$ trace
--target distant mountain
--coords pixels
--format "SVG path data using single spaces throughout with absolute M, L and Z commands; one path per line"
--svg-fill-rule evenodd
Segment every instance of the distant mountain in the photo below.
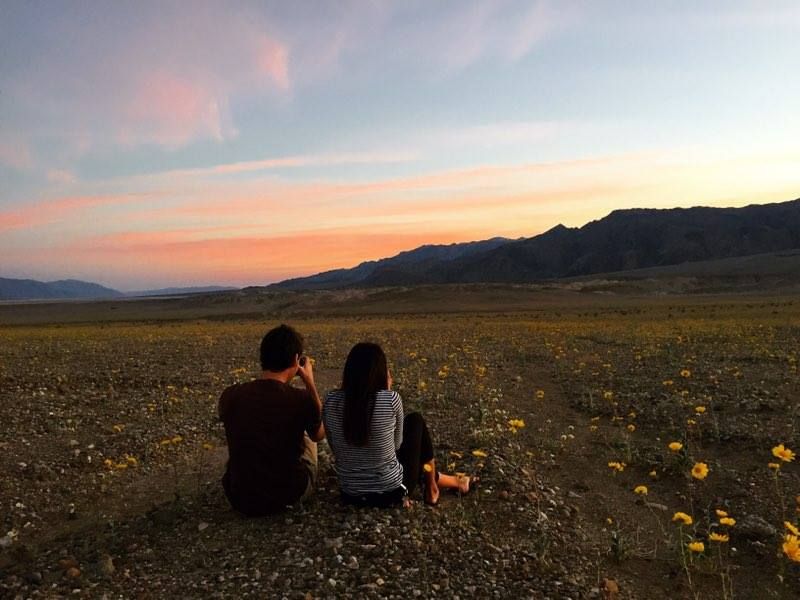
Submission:
M 123 293 L 117 290 L 105 287 L 95 283 L 73 280 L 62 280 L 50 282 L 44 282 L 26 279 L 18 279 L 0 278 L 0 300 L 37 300 L 60 299 L 106 299 L 130 297 L 143 297 L 169 295 L 183 295 L 230 291 L 237 289 L 233 287 L 214 286 L 192 287 L 176 287 Z
M 426 246 L 386 259 L 361 264 L 353 269 L 342 269 L 280 283 L 274 286 L 285 289 L 329 289 L 353 286 L 363 287 L 444 283 L 529 282 L 752 255 L 800 248 L 800 199 L 787 202 L 734 208 L 642 209 L 618 210 L 601 219 L 575 229 L 559 225 L 538 236 L 513 241 L 497 238 L 493 240 L 448 246 Z M 455 246 L 462 251 L 436 253 L 427 249 L 450 248 Z M 419 258 L 405 261 L 404 257 Z
M 240 288 L 221 286 L 196 286 L 192 287 L 173 287 L 140 291 L 126 292 L 124 296 L 133 297 L 165 296 L 198 294 L 229 291 L 233 291 Z
M 418 270 L 426 270 L 447 261 L 474 256 L 500 247 L 512 241 L 506 238 L 497 237 L 488 240 L 444 245 L 425 245 L 409 251 L 404 251 L 393 257 L 361 263 L 355 267 L 332 270 L 311 276 L 286 280 L 269 286 L 274 289 L 297 290 L 330 289 L 357 286 L 370 286 L 381 285 L 380 279 L 388 277 L 394 281 L 398 281 L 406 277 L 406 274 Z
M 95 283 L 73 280 L 63 280 L 48 282 L 41 282 L 36 280 L 0 278 L 0 300 L 62 299 L 84 299 L 115 298 L 124 296 L 121 292 Z

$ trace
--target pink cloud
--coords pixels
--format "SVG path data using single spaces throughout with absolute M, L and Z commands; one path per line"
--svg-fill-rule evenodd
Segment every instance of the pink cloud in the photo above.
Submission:
M 284 90 L 288 90 L 290 86 L 289 77 L 288 56 L 288 50 L 286 46 L 264 35 L 259 46 L 256 62 L 259 68 L 265 73 L 270 76 L 277 86 Z
M 218 100 L 213 90 L 197 82 L 162 69 L 158 69 L 142 76 L 135 89 L 128 98 L 122 112 L 125 120 L 117 138 L 123 142 L 134 143 L 150 141 L 173 146 L 182 145 L 196 137 L 209 137 L 220 140 L 233 134 L 224 125 Z
M 59 198 L 54 200 L 42 201 L 15 209 L 0 212 L 0 231 L 32 227 L 57 222 L 74 217 L 83 212 L 96 207 L 117 205 L 130 202 L 136 199 L 136 194 L 117 196 L 80 196 Z

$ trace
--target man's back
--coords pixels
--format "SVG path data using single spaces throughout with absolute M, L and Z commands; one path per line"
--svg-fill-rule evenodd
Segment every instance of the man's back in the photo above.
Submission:
M 229 461 L 223 481 L 226 493 L 233 507 L 246 514 L 256 516 L 275 512 L 296 501 L 302 496 L 309 484 L 310 474 L 306 466 L 300 460 L 305 447 L 304 432 L 315 433 L 320 423 L 320 412 L 311 394 L 274 379 L 259 379 L 229 387 L 223 392 L 219 402 L 219 415 L 225 426 L 229 452 Z

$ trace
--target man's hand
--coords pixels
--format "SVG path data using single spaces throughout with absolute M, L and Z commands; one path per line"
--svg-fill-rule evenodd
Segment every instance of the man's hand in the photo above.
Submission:
M 315 385 L 313 373 L 313 362 L 311 358 L 306 356 L 302 362 L 305 364 L 300 364 L 300 361 L 298 357 L 298 364 L 297 375 L 301 377 L 306 387 L 311 387 Z

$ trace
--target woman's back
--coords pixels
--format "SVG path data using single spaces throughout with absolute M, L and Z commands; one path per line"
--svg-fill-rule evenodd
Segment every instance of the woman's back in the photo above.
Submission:
M 396 453 L 402 441 L 403 413 L 402 400 L 397 392 L 382 389 L 376 393 L 374 406 L 367 443 L 363 446 L 352 445 L 345 439 L 343 421 L 344 416 L 345 394 L 343 390 L 335 390 L 327 394 L 323 406 L 323 418 L 328 442 L 333 451 L 336 463 L 335 467 L 342 491 L 348 494 L 378 493 L 397 489 L 402 484 L 403 472 Z

